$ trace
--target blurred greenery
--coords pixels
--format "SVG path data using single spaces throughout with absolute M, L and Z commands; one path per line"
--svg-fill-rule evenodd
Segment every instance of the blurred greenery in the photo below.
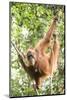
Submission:
M 11 71 L 10 88 L 10 95 L 11 97 L 22 96 L 26 96 L 43 95 L 61 94 L 64 94 L 64 62 L 64 49 L 65 51 L 64 42 L 64 6 L 62 5 L 51 5 L 39 4 L 21 3 L 11 2 L 10 5 L 10 10 L 11 14 L 10 15 L 11 21 L 10 25 L 11 23 L 11 41 L 16 42 L 19 46 L 21 50 L 22 51 L 26 52 L 29 47 L 34 47 L 38 41 L 39 40 L 43 37 L 43 33 L 46 33 L 48 30 L 50 26 L 50 24 L 55 13 L 56 14 L 58 15 L 58 22 L 57 26 L 56 31 L 55 31 L 57 35 L 60 42 L 60 54 L 58 62 L 58 68 L 52 79 L 52 88 L 51 85 L 51 80 L 50 78 L 44 81 L 42 89 L 38 90 L 39 94 L 38 93 L 34 91 L 32 84 L 33 84 L 33 80 L 30 79 L 30 78 L 21 66 L 18 60 L 18 57 L 16 52 L 14 48 L 11 45 Z

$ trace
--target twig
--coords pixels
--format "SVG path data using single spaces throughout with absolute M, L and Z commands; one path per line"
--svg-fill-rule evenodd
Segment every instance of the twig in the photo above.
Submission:
M 24 58 L 25 56 L 23 52 L 21 54 L 21 52 L 15 44 L 11 41 L 11 43 L 19 55 L 23 56 Z

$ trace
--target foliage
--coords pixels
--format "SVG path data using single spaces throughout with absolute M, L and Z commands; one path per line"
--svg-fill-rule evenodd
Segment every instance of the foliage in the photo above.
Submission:
M 11 23 L 11 41 L 16 42 L 18 46 L 19 44 L 20 49 L 26 53 L 27 49 L 30 47 L 34 47 L 40 38 L 41 39 L 43 37 L 43 33 L 46 33 L 48 30 L 50 26 L 50 24 L 55 13 L 56 14 L 58 15 L 58 22 L 57 26 L 56 33 L 59 39 L 60 43 L 60 54 L 58 62 L 58 69 L 56 73 L 54 73 L 54 75 L 52 79 L 52 88 L 51 85 L 51 80 L 50 78 L 46 80 L 45 80 L 43 88 L 38 91 L 39 93 L 39 95 L 43 95 L 60 94 L 64 94 L 64 49 L 65 51 L 64 44 L 64 6 L 62 5 L 49 5 L 41 4 L 19 3 L 12 2 L 11 4 L 10 2 L 10 9 L 11 15 L 10 13 Z M 14 48 L 11 45 L 11 70 L 10 91 L 10 95 L 13 96 L 31 96 L 38 95 L 38 93 L 34 91 L 32 84 L 33 82 L 24 70 L 21 66 L 18 60 L 17 54 Z

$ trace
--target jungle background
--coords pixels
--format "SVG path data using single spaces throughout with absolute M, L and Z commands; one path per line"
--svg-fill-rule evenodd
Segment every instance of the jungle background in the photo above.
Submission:
M 65 34 L 64 29 L 65 29 L 64 24 L 64 13 L 65 7 L 62 5 L 51 5 L 39 4 L 21 3 L 11 2 L 10 4 L 10 43 L 11 41 L 14 43 L 16 42 L 19 47 L 20 47 L 21 51 L 25 52 L 26 53 L 28 48 L 33 47 L 35 46 L 38 41 L 42 38 L 44 33 L 46 33 L 49 29 L 51 22 L 55 14 L 58 12 L 58 20 L 57 27 L 55 33 L 56 33 L 58 38 L 60 42 L 60 53 L 58 61 L 58 68 L 52 79 L 52 87 L 51 84 L 51 80 L 49 77 L 46 81 L 45 80 L 41 89 L 39 89 L 38 94 L 33 88 L 33 81 L 29 76 L 24 70 L 21 66 L 18 59 L 17 53 L 14 47 L 10 44 L 10 95 L 11 97 L 22 96 L 28 96 L 45 95 L 60 94 L 64 94 L 65 92 L 65 82 L 64 77 L 65 77 L 64 56 L 65 47 L 64 42 L 64 38 Z

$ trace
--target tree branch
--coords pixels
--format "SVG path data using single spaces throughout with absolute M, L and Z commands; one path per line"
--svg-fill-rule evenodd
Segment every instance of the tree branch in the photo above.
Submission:
M 19 55 L 20 55 L 25 58 L 25 56 L 23 52 L 21 54 L 21 52 L 17 46 L 11 41 L 11 43 Z
M 20 51 L 16 45 L 11 41 L 11 43 L 17 52 L 19 60 L 21 64 L 25 71 L 28 71 L 28 66 L 29 65 L 25 64 L 25 59 L 26 57 L 24 53 Z

